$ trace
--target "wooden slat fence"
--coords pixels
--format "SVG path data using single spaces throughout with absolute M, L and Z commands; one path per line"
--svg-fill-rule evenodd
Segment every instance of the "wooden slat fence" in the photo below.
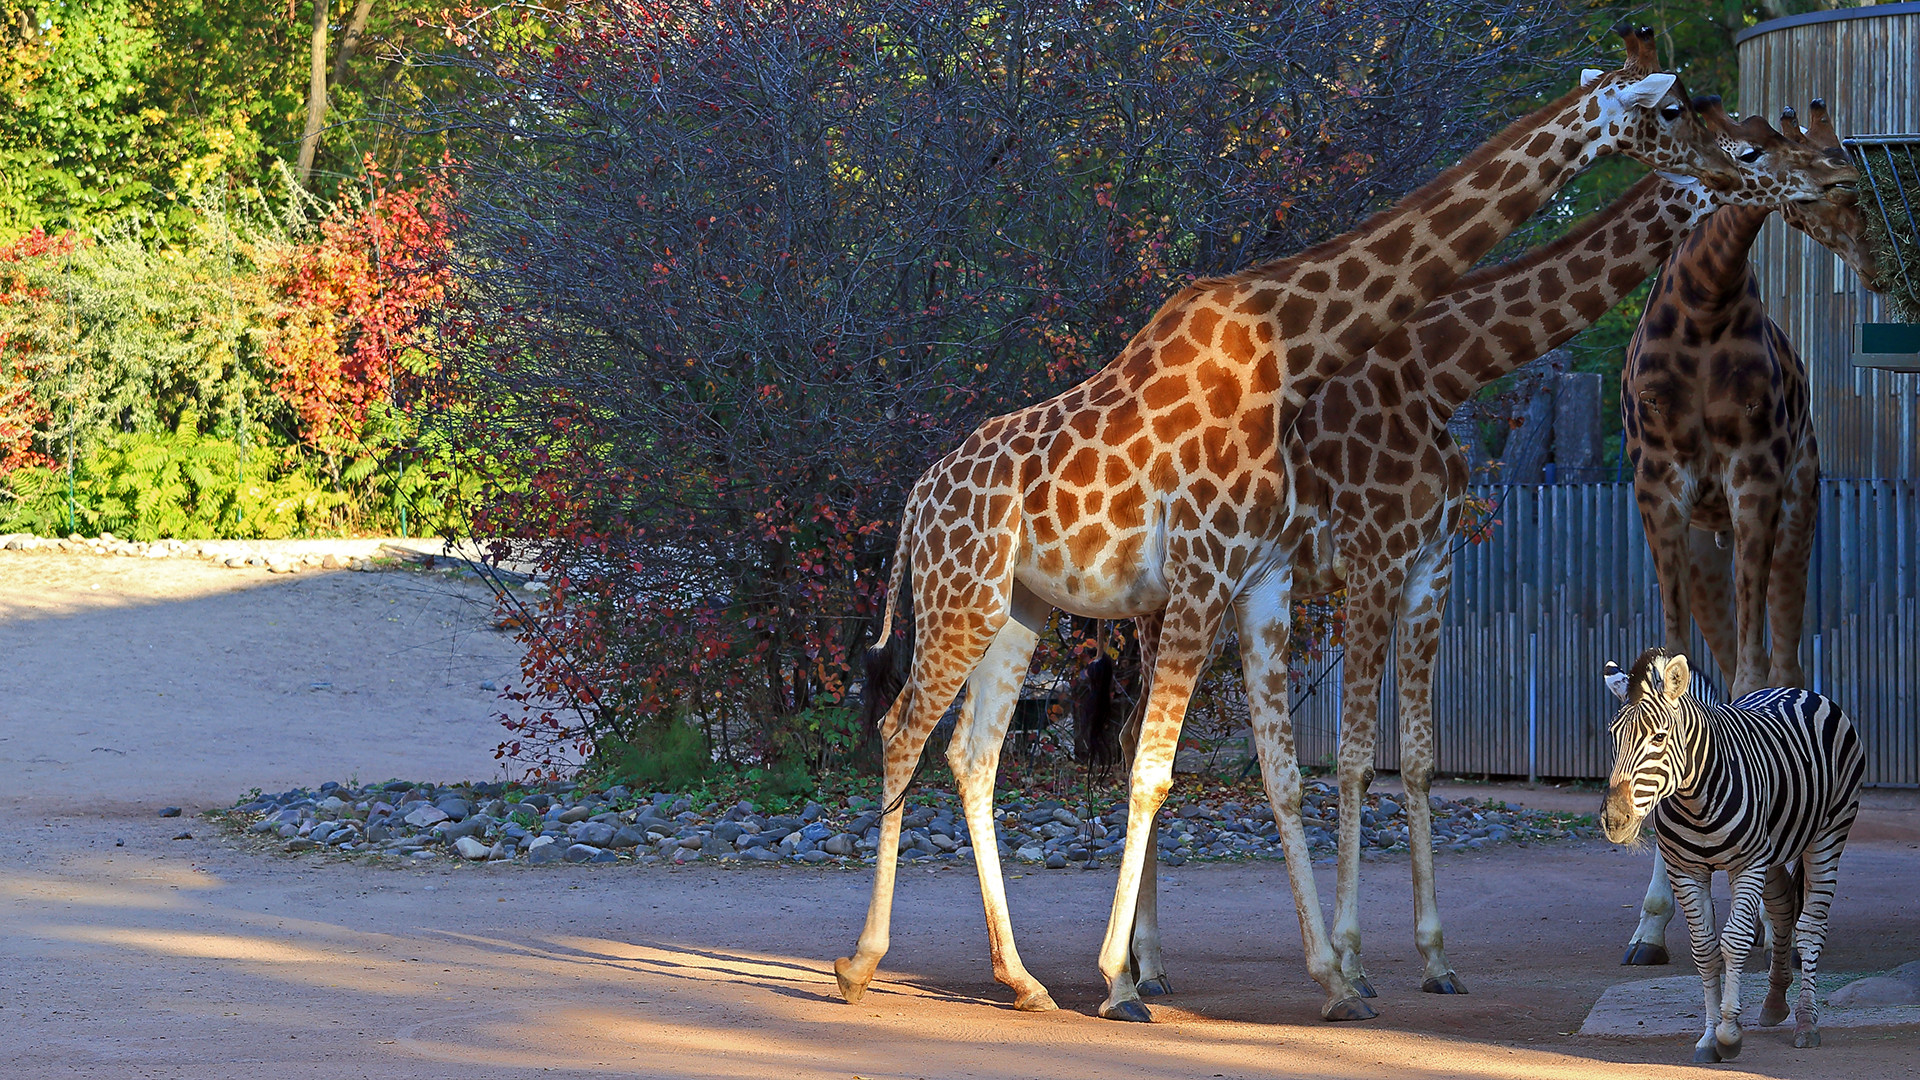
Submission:
M 1629 484 L 1572 484 L 1541 486 L 1487 486 L 1475 492 L 1496 503 L 1498 523 L 1489 542 L 1455 549 L 1453 590 L 1434 678 L 1438 768 L 1447 774 L 1603 778 L 1612 762 L 1608 723 L 1616 707 L 1599 674 L 1608 658 L 1625 664 L 1661 638 L 1661 596 Z M 1913 480 L 1824 480 L 1801 656 L 1813 688 L 1838 700 L 1860 727 L 1867 748 L 1869 784 L 1920 784 L 1920 483 Z M 1329 762 L 1337 745 L 1341 674 L 1337 655 L 1296 683 L 1294 719 L 1301 762 Z M 1376 768 L 1398 768 L 1398 690 L 1390 673 L 1384 687 Z M 1726 685 L 1696 632 L 1690 656 L 1701 675 L 1700 688 L 1717 696 Z

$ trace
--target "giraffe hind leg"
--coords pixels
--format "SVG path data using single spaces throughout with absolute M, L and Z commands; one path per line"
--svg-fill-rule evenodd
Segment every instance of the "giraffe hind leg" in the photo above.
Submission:
M 999 757 L 1038 635 L 1018 618 L 1006 621 L 978 668 L 969 677 L 967 698 L 947 753 L 956 781 L 973 845 L 988 929 L 995 979 L 1015 991 L 1015 1007 L 1024 1011 L 1050 1011 L 1057 1007 L 1044 986 L 1025 969 L 1015 945 L 998 854 L 993 808 L 993 792 Z
M 897 868 L 899 841 L 907 787 L 930 734 L 989 645 L 991 637 L 927 634 L 922 634 L 906 689 L 890 708 L 883 726 L 883 815 L 876 857 L 874 882 L 867 917 L 853 956 L 835 960 L 835 975 L 842 997 L 850 1003 L 857 1003 L 865 993 L 890 943 L 890 918 Z

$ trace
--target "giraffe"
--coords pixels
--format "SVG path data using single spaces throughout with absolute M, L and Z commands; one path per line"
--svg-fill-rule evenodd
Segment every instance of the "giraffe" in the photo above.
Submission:
M 1686 646 L 1690 619 L 1696 619 L 1736 698 L 1759 687 L 1804 685 L 1799 650 L 1818 494 L 1819 465 L 1805 367 L 1783 332 L 1769 319 L 1746 254 L 1771 208 L 1722 208 L 1668 259 L 1630 346 L 1622 375 L 1622 416 L 1635 493 L 1662 592 L 1667 648 L 1677 654 Z M 1878 267 L 1863 241 L 1862 211 L 1849 201 L 1780 204 L 1782 218 L 1840 256 L 1871 290 L 1882 287 Z M 1826 154 L 1840 167 L 1847 162 L 1822 101 L 1810 103 L 1811 127 L 1804 133 L 1791 109 L 1782 116 L 1783 136 L 1757 116 L 1734 125 L 1712 101 L 1701 112 L 1711 126 Z M 1666 964 L 1665 930 L 1674 910 L 1664 865 L 1657 859 L 1623 964 Z
M 1148 1021 L 1126 964 L 1148 825 L 1166 795 L 1184 707 L 1229 607 L 1239 625 L 1257 729 L 1272 735 L 1273 700 L 1286 694 L 1286 671 L 1269 663 L 1286 633 L 1290 562 L 1278 541 L 1294 496 L 1280 439 L 1315 388 L 1437 295 L 1580 168 L 1603 153 L 1623 152 L 1727 190 L 1739 183 L 1731 162 L 1694 119 L 1671 74 L 1654 71 L 1651 31 L 1625 32 L 1629 60 L 1513 124 L 1424 187 L 1344 236 L 1231 276 L 1199 280 L 1172 296 L 1115 360 L 1081 384 L 1048 401 L 988 421 L 917 480 L 902 517 L 881 641 L 889 640 L 902 584 L 910 582 L 916 646 L 908 680 L 883 721 L 885 807 L 872 896 L 856 953 L 834 964 L 844 998 L 859 1001 L 887 948 L 903 796 L 929 732 L 964 686 L 967 692 L 949 755 L 973 836 L 992 836 L 991 796 L 999 749 L 1049 605 L 1092 619 L 1164 612 L 1149 701 L 1131 771 L 1128 834 L 1099 965 L 1108 987 L 1103 1017 Z M 1050 1009 L 1052 1000 L 1017 960 L 993 845 L 975 846 L 997 979 L 1015 989 L 1018 1008 Z M 1344 1017 L 1360 999 L 1336 967 L 1312 972 L 1328 991 L 1327 1017 Z M 1284 789 L 1269 773 L 1268 794 L 1279 808 Z M 1288 855 L 1306 858 L 1304 836 L 1294 836 Z M 1325 953 L 1324 932 L 1309 953 Z
M 1722 133 L 1722 144 L 1741 164 L 1741 184 L 1731 192 L 1712 193 L 1688 177 L 1654 174 L 1555 242 L 1507 263 L 1474 272 L 1326 384 L 1302 411 L 1287 449 L 1294 464 L 1297 510 L 1289 524 L 1297 597 L 1346 590 L 1338 879 L 1333 945 L 1340 968 L 1364 997 L 1373 995 L 1360 958 L 1358 894 L 1360 808 L 1372 775 L 1380 685 L 1397 627 L 1402 743 L 1418 947 L 1426 964 L 1421 988 L 1432 993 L 1466 992 L 1445 958 L 1433 878 L 1429 789 L 1435 765 L 1430 674 L 1450 585 L 1450 546 L 1468 481 L 1465 455 L 1446 429 L 1452 413 L 1481 387 L 1565 342 L 1611 308 L 1659 266 L 1676 242 L 1720 204 L 1769 203 L 1848 185 L 1854 173 L 1818 152 L 1774 137 L 1755 143 L 1744 133 Z M 1133 954 L 1141 986 L 1168 989 L 1156 924 L 1151 863 L 1142 883 Z M 1311 865 L 1288 863 L 1295 896 L 1317 898 Z M 1282 723 L 1280 771 L 1296 770 L 1290 724 Z M 1149 615 L 1137 635 L 1150 654 L 1156 630 Z

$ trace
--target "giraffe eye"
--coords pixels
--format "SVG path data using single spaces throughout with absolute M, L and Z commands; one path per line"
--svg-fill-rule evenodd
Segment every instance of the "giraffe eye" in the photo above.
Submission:
M 1681 114 L 1682 108 L 1679 104 L 1673 103 L 1665 106 L 1661 111 L 1661 115 L 1665 120 L 1670 121 L 1677 119 Z
M 1761 148 L 1751 147 L 1739 154 L 1738 160 L 1744 163 L 1751 163 L 1757 160 L 1762 154 Z

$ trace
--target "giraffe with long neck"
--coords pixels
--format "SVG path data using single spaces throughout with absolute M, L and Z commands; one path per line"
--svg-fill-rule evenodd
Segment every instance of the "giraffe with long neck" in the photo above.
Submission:
M 1668 259 L 1628 351 L 1622 375 L 1622 417 L 1635 493 L 1662 593 L 1667 649 L 1677 654 L 1686 647 L 1690 620 L 1697 621 L 1736 698 L 1761 687 L 1805 685 L 1799 654 L 1818 495 L 1819 465 L 1806 370 L 1783 331 L 1768 317 L 1747 253 L 1771 210 L 1846 261 L 1868 289 L 1880 287 L 1879 269 L 1863 240 L 1864 221 L 1858 207 L 1845 199 L 1720 209 Z M 1811 104 L 1812 127 L 1803 133 L 1791 109 L 1783 117 L 1784 136 L 1755 116 L 1734 125 L 1716 106 L 1702 109 L 1709 123 L 1761 143 L 1798 147 L 1827 156 L 1836 169 L 1850 169 L 1821 101 Z M 1657 861 L 1623 964 L 1666 964 L 1665 930 L 1674 906 L 1664 867 Z
M 1332 944 L 1343 972 L 1364 997 L 1372 994 L 1360 956 L 1358 893 L 1360 809 L 1372 775 L 1381 682 L 1397 641 L 1401 726 L 1401 775 L 1406 791 L 1418 947 L 1425 962 L 1422 989 L 1436 993 L 1464 992 L 1464 984 L 1447 963 L 1434 884 L 1428 794 L 1436 760 L 1430 686 L 1442 619 L 1449 594 L 1453 536 L 1468 485 L 1467 459 L 1446 428 L 1453 413 L 1479 389 L 1570 339 L 1623 299 L 1663 262 L 1679 240 L 1720 205 L 1818 196 L 1853 180 L 1852 171 L 1811 150 L 1773 139 L 1757 144 L 1731 137 L 1724 146 L 1740 160 L 1741 183 L 1730 192 L 1711 193 L 1691 178 L 1656 173 L 1549 245 L 1459 279 L 1454 289 L 1327 383 L 1301 413 L 1290 441 L 1298 507 L 1288 529 L 1295 546 L 1295 597 L 1345 590 L 1338 877 Z M 1143 986 L 1167 989 L 1149 872 L 1144 878 L 1132 956 Z M 1319 905 L 1310 865 L 1288 866 L 1296 903 Z M 1283 776 L 1297 773 L 1290 724 L 1275 748 L 1283 756 L 1271 765 Z M 1151 655 L 1156 629 L 1151 615 L 1140 620 L 1143 655 Z
M 884 719 L 884 815 L 868 917 L 855 954 L 834 965 L 844 997 L 859 1000 L 887 949 L 902 802 L 927 735 L 964 686 L 967 693 L 949 755 L 973 836 L 993 836 L 991 800 L 999 749 L 1049 605 L 1088 617 L 1115 618 L 1165 611 L 1148 704 L 1132 766 L 1128 834 L 1099 965 L 1109 989 L 1102 1016 L 1148 1020 L 1127 966 L 1148 827 L 1171 785 L 1172 758 L 1187 701 L 1230 608 L 1240 628 L 1256 733 L 1276 738 L 1286 690 L 1286 666 L 1271 664 L 1287 634 L 1291 559 L 1281 536 L 1294 496 L 1282 439 L 1306 399 L 1326 380 L 1414 314 L 1594 157 L 1618 150 L 1728 189 L 1738 183 L 1731 162 L 1696 123 L 1669 74 L 1653 72 L 1651 34 L 1629 34 L 1629 64 L 1604 74 L 1512 125 L 1432 182 L 1350 234 L 1232 276 L 1198 281 L 1173 296 L 1110 365 L 1059 397 L 986 422 L 919 478 L 904 511 L 883 642 L 905 579 L 910 582 L 916 646 L 907 684 Z M 1052 1007 L 1044 988 L 1017 962 L 993 845 L 975 846 L 997 978 L 1015 989 L 1021 1007 Z M 1361 999 L 1328 956 L 1324 931 L 1303 917 L 1312 973 L 1328 991 L 1327 1016 L 1344 1017 Z M 1287 856 L 1306 859 L 1305 838 L 1295 836 Z

